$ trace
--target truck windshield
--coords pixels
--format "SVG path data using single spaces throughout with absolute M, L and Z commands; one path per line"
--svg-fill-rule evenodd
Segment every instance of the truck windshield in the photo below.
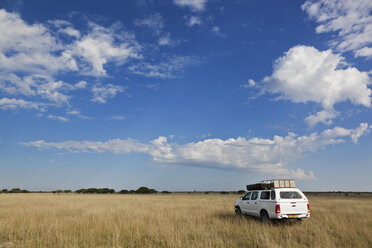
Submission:
M 300 194 L 298 192 L 294 191 L 283 191 L 281 192 L 280 193 L 280 198 L 285 199 L 300 199 L 302 198 Z

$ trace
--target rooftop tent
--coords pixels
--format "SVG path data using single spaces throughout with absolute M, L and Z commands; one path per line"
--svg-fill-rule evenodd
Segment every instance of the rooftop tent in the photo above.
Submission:
M 295 188 L 295 180 L 293 179 L 275 179 L 271 180 L 266 180 L 259 182 L 261 183 L 251 184 L 246 186 L 247 190 L 259 190 L 277 188 Z

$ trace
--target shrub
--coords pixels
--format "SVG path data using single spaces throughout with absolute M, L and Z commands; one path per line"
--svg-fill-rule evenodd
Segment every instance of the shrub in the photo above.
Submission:
M 158 192 L 154 189 L 150 189 L 146 187 L 141 187 L 137 189 L 136 192 L 136 193 L 143 194 L 147 194 L 156 193 Z
M 13 188 L 13 189 L 8 192 L 10 193 L 21 193 L 21 192 L 20 188 Z

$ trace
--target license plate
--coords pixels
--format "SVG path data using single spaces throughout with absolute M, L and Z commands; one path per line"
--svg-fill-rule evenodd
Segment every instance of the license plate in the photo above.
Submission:
M 288 215 L 288 218 L 297 218 L 299 216 L 297 215 Z

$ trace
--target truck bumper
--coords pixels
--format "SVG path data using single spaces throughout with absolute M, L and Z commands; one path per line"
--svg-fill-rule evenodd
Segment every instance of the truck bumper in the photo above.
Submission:
M 308 218 L 310 217 L 310 213 L 304 213 L 302 214 L 281 214 L 274 217 L 274 219 L 295 219 L 304 218 Z

